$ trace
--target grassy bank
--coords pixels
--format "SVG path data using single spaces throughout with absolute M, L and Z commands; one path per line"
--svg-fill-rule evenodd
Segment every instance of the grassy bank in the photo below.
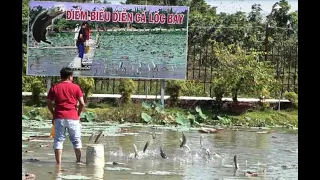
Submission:
M 150 104 L 143 103 L 141 104 L 134 104 L 122 107 L 116 107 L 106 104 L 92 104 L 88 106 L 82 116 L 82 120 L 86 121 L 111 122 L 118 122 L 122 123 L 126 122 L 131 123 L 140 123 L 142 122 L 154 124 L 174 124 L 198 126 L 200 124 L 227 126 L 260 127 L 282 126 L 287 128 L 298 127 L 298 110 L 288 110 L 284 111 L 268 110 L 262 111 L 254 110 L 241 115 L 223 114 L 213 115 L 211 111 L 203 111 L 200 109 L 192 109 L 188 110 L 179 108 L 168 108 L 164 109 Z M 36 119 L 40 120 L 45 119 L 51 119 L 52 117 L 50 113 L 46 107 L 41 107 L 37 108 L 29 106 L 22 106 L 23 115 L 24 115 L 23 119 Z

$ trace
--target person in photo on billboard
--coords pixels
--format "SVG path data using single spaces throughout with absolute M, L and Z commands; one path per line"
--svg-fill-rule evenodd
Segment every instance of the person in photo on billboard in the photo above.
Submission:
M 61 165 L 61 161 L 63 145 L 66 135 L 66 130 L 68 130 L 70 140 L 73 146 L 75 152 L 76 160 L 76 164 L 81 164 L 81 150 L 82 146 L 81 137 L 81 123 L 79 118 L 81 113 L 84 109 L 85 105 L 83 94 L 79 86 L 73 83 L 73 70 L 67 67 L 63 67 L 60 72 L 61 81 L 51 87 L 48 93 L 47 100 L 47 106 L 49 110 L 53 115 L 52 122 L 54 126 L 54 140 L 53 147 L 55 155 L 56 163 L 58 166 Z M 77 110 L 77 102 L 79 102 L 79 106 Z M 54 102 L 55 106 L 53 109 L 53 103 Z
M 86 36 L 86 40 L 89 40 L 90 38 L 90 29 L 89 25 L 88 25 L 85 30 Z
M 74 33 L 75 46 L 77 46 L 77 41 L 80 29 L 80 28 L 79 24 L 76 24 L 76 28 L 74 30 L 75 35 Z
M 81 63 L 82 67 L 85 67 L 82 62 L 83 62 L 84 53 L 85 47 L 85 42 L 87 38 L 86 29 L 89 25 L 87 22 L 83 22 L 79 31 L 77 41 L 77 45 L 76 43 L 78 50 L 78 57 L 81 58 Z

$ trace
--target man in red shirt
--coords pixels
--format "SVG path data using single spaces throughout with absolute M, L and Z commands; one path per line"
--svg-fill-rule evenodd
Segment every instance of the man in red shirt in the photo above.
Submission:
M 61 165 L 61 158 L 66 129 L 68 130 L 70 140 L 73 145 L 76 157 L 76 163 L 80 163 L 82 143 L 81 142 L 81 126 L 80 122 L 79 117 L 84 108 L 85 105 L 82 92 L 79 86 L 73 83 L 73 70 L 67 67 L 63 67 L 60 72 L 61 81 L 50 88 L 47 98 L 47 105 L 49 109 L 53 116 L 52 124 L 54 124 L 54 133 L 55 131 L 54 140 L 54 144 L 53 146 L 57 165 Z M 53 100 L 55 104 L 55 108 L 53 110 Z M 77 103 L 79 100 L 79 106 L 77 111 Z

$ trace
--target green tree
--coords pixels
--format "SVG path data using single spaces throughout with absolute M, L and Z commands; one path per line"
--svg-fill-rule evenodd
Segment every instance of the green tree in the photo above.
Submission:
M 177 80 L 168 80 L 165 87 L 167 93 L 168 93 L 170 97 L 169 98 L 170 101 L 169 102 L 170 106 L 175 107 L 173 106 L 177 106 L 179 102 L 179 98 L 181 95 L 181 94 L 185 88 L 185 81 Z
M 253 4 L 251 8 L 251 12 L 248 15 L 248 24 L 245 26 L 248 28 L 245 34 L 244 41 L 244 48 L 248 50 L 251 49 L 253 49 L 260 50 L 263 45 L 263 40 L 265 36 L 265 27 L 261 13 L 262 9 L 260 4 Z
M 212 83 L 211 88 L 212 86 L 213 93 L 215 97 L 215 101 L 214 103 L 215 109 L 220 110 L 222 108 L 223 104 L 222 98 L 229 93 L 229 88 L 227 83 L 225 83 L 226 81 L 224 77 L 223 78 L 223 74 L 215 73 L 213 76 Z
M 30 83 L 31 85 L 31 90 L 32 94 L 31 99 L 31 103 L 32 105 L 41 106 L 42 102 L 40 97 L 42 93 L 44 93 L 46 89 L 43 86 L 43 82 L 41 80 L 37 79 L 36 79 Z
M 136 83 L 131 79 L 120 79 L 119 87 L 119 91 L 121 95 L 121 99 L 123 104 L 125 104 L 125 105 L 130 103 L 131 101 L 131 97 L 134 92 L 135 92 L 136 88 Z
M 77 79 L 77 83 L 81 88 L 84 94 L 84 101 L 87 102 L 87 97 L 91 95 L 95 84 L 94 81 L 94 79 L 90 77 L 78 77 Z
M 222 86 L 221 90 L 217 94 L 220 99 L 223 92 L 231 92 L 233 101 L 236 103 L 238 102 L 238 94 L 243 93 L 250 94 L 257 97 L 264 88 L 270 89 L 274 86 L 276 82 L 273 75 L 273 67 L 267 62 L 262 61 L 262 62 L 257 61 L 259 53 L 254 51 L 249 52 L 242 49 L 236 45 L 231 45 L 225 46 L 223 43 L 213 42 L 214 48 L 214 52 L 213 56 L 215 56 L 219 62 L 219 66 L 215 68 L 215 71 L 218 75 L 213 78 L 213 83 L 218 83 L 218 85 Z

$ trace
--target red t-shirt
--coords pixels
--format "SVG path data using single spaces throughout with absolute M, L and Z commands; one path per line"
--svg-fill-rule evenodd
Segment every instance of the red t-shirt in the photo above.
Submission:
M 78 99 L 83 96 L 82 92 L 79 86 L 69 81 L 63 81 L 56 84 L 51 87 L 47 97 L 47 99 L 54 101 L 55 103 L 54 113 L 53 118 L 56 119 L 64 119 L 79 120 L 79 118 L 76 107 Z
M 90 30 L 91 29 L 87 28 L 85 29 L 86 39 L 87 40 L 91 39 L 90 38 Z

